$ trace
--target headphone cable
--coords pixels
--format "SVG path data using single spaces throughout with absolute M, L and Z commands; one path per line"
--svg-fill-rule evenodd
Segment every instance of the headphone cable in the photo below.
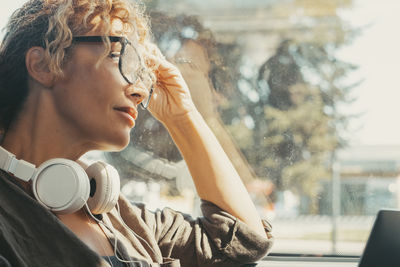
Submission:
M 85 205 L 88 214 L 100 225 L 100 224 L 107 228 L 113 235 L 114 237 L 114 255 L 117 259 L 119 261 L 125 263 L 139 263 L 140 265 L 140 267 L 142 267 L 142 261 L 138 260 L 134 261 L 131 260 L 131 261 L 124 260 L 119 257 L 117 252 L 118 238 L 116 234 L 115 230 L 110 227 L 102 221 L 98 220 L 90 211 L 89 207 L 88 206 L 86 202 Z M 113 267 L 112 263 L 111 264 Z

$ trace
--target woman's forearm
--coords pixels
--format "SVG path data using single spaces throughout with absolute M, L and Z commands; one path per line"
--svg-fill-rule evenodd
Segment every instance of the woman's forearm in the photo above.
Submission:
M 241 179 L 213 133 L 199 113 L 195 111 L 184 117 L 177 122 L 166 124 L 168 130 L 176 144 L 180 150 L 187 164 L 195 184 L 198 194 L 200 198 L 211 202 L 218 206 L 232 215 L 238 218 L 261 235 L 265 234 L 260 218 Z

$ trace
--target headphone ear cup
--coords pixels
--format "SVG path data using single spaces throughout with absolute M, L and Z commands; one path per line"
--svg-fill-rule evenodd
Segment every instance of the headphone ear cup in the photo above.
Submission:
M 86 173 L 80 165 L 73 161 L 61 158 L 48 160 L 39 166 L 32 180 L 32 190 L 35 197 L 38 202 L 55 213 L 66 214 L 75 212 L 82 208 L 89 197 L 90 189 L 89 181 Z
M 90 210 L 93 214 L 99 214 L 106 213 L 112 210 L 117 203 L 120 192 L 120 180 L 119 175 L 116 169 L 112 166 L 104 162 L 99 161 L 87 167 L 86 172 L 90 181 L 90 185 L 91 189 L 89 198 L 87 202 Z

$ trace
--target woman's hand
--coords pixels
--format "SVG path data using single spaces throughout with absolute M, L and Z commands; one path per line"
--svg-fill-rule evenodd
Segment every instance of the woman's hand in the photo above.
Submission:
M 192 100 L 189 89 L 181 73 L 177 67 L 163 58 L 159 57 L 154 57 L 153 59 L 158 67 L 156 71 L 157 83 L 154 85 L 152 98 L 149 105 L 149 110 L 153 116 L 165 125 L 173 124 L 177 123 L 188 116 L 192 112 L 197 110 Z

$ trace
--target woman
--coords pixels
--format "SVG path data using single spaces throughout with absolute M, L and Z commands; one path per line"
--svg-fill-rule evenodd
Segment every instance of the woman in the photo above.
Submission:
M 272 243 L 267 222 L 260 219 L 237 173 L 209 128 L 194 106 L 186 84 L 177 68 L 166 60 L 155 46 L 150 43 L 147 22 L 139 5 L 130 4 L 124 0 L 68 0 L 31 0 L 14 13 L 8 24 L 0 52 L 0 122 L 3 163 L 0 172 L 0 255 L 13 266 L 138 266 L 239 266 L 256 261 L 266 254 Z M 204 217 L 195 219 L 170 209 L 154 212 L 147 211 L 142 204 L 132 205 L 121 195 L 116 206 L 96 217 L 84 207 L 61 212 L 44 208 L 40 194 L 41 183 L 30 177 L 39 171 L 43 164 L 56 158 L 77 162 L 83 154 L 91 150 L 119 151 L 128 145 L 131 131 L 135 124 L 139 105 L 147 106 L 152 115 L 166 127 L 187 163 L 202 203 Z M 49 182 L 70 183 L 57 172 L 50 176 Z M 90 191 L 94 194 L 96 185 L 91 184 Z M 24 178 L 27 170 L 35 170 Z

